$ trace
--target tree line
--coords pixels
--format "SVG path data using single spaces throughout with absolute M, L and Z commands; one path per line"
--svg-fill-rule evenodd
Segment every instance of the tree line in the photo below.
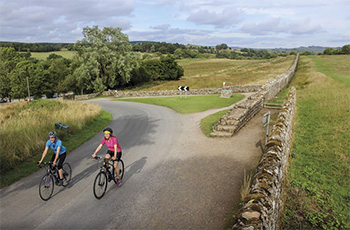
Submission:
M 153 81 L 178 80 L 184 75 L 184 70 L 177 64 L 176 59 L 187 58 L 210 57 L 236 59 L 266 59 L 289 55 L 285 52 L 275 53 L 262 49 L 232 49 L 223 43 L 215 47 L 190 45 L 174 44 L 162 42 L 129 42 L 128 36 L 122 33 L 120 28 L 107 27 L 100 29 L 96 26 L 83 28 L 83 39 L 74 44 L 36 43 L 0 43 L 0 97 L 17 98 L 25 98 L 28 94 L 28 84 L 29 86 L 30 94 L 37 98 L 44 94 L 48 97 L 52 97 L 56 93 L 74 92 L 76 94 L 87 94 L 112 89 L 122 89 Z M 52 53 L 46 60 L 38 60 L 31 57 L 31 52 L 40 50 L 45 52 L 61 50 L 63 48 L 76 51 L 76 56 L 71 60 Z M 323 54 L 350 54 L 350 45 L 345 45 L 340 49 L 326 48 Z M 311 55 L 310 52 L 305 51 L 301 55 Z M 155 57 L 146 53 L 159 53 Z M 295 50 L 288 54 L 296 54 Z
M 63 49 L 72 50 L 73 50 L 74 44 L 68 43 L 29 43 L 11 42 L 0 42 L 0 47 L 12 47 L 18 52 L 46 52 L 59 51 Z
M 64 93 L 72 91 L 77 94 L 85 94 L 104 91 L 110 89 L 122 89 L 126 87 L 133 86 L 146 82 L 160 80 L 179 80 L 184 74 L 182 67 L 177 64 L 175 57 L 168 55 L 162 57 L 158 59 L 143 59 L 140 53 L 132 51 L 132 47 L 129 41 L 128 36 L 122 33 L 120 28 L 105 27 L 101 30 L 96 26 L 92 27 L 84 27 L 83 32 L 84 38 L 74 44 L 74 49 L 77 53 L 75 58 L 72 60 L 67 59 L 59 55 L 53 54 L 49 55 L 46 60 L 38 60 L 30 56 L 30 53 L 21 54 L 12 47 L 0 47 L 0 97 L 17 98 L 25 98 L 28 94 L 28 84 L 29 86 L 30 94 L 39 99 L 44 94 L 50 98 L 56 93 Z
M 344 45 L 341 49 L 327 48 L 324 50 L 323 54 L 326 55 L 337 55 L 346 54 L 350 54 L 350 44 L 346 44 L 348 45 Z

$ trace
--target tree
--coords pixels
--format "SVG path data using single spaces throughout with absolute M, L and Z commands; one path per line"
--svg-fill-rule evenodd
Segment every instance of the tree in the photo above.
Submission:
M 15 70 L 17 63 L 22 59 L 15 50 L 14 48 L 4 47 L 0 47 L 0 97 L 7 97 L 11 99 L 11 98 L 15 95 L 11 94 L 11 72 Z
M 17 64 L 15 69 L 11 73 L 11 95 L 13 95 L 17 98 L 23 98 L 27 96 L 28 94 L 27 80 L 29 84 L 30 95 L 40 99 L 42 94 L 53 95 L 54 91 L 54 86 L 51 79 L 49 78 L 44 69 L 42 62 L 36 63 L 30 60 L 22 60 Z
M 308 56 L 313 54 L 309 51 L 305 51 L 303 52 L 299 55 Z
M 223 43 L 221 45 L 217 45 L 216 48 L 218 50 L 227 49 L 228 48 L 227 44 Z
M 350 44 L 346 44 L 348 45 L 344 45 L 341 49 L 343 54 L 350 54 Z
M 129 42 L 128 36 L 122 33 L 120 28 L 105 27 L 101 30 L 96 26 L 93 27 L 84 27 L 83 32 L 84 38 L 75 44 L 74 49 L 77 50 L 79 60 L 81 61 L 81 65 L 74 71 L 74 75 L 77 79 L 77 83 L 80 88 L 80 91 L 85 93 L 98 92 L 108 89 L 114 89 L 130 82 L 132 70 L 137 67 L 140 59 L 140 56 L 131 52 L 132 47 Z
M 70 60 L 66 59 L 61 56 L 57 55 L 56 56 L 52 56 L 54 54 L 51 54 L 47 59 L 48 65 L 49 66 L 47 70 L 46 70 L 48 81 L 50 81 L 54 86 L 54 92 L 50 92 L 48 96 L 47 94 L 46 96 L 51 97 L 56 93 L 60 93 L 65 92 L 67 91 L 66 86 L 63 84 L 65 80 L 66 76 L 70 75 L 71 73 L 71 69 L 69 68 Z
M 160 58 L 160 62 L 161 62 L 166 80 L 178 80 L 184 75 L 184 71 L 182 67 L 178 65 L 175 59 L 172 55 L 168 55 L 164 57 L 162 57 Z
M 335 53 L 335 49 L 333 48 L 326 48 L 323 53 L 323 54 L 327 55 L 331 55 Z
M 168 55 L 164 57 L 161 57 L 159 61 L 154 59 L 145 61 L 142 65 L 143 72 L 148 76 L 144 79 L 161 80 L 178 80 L 183 76 L 184 72 L 183 68 L 177 64 L 174 57 L 170 55 Z

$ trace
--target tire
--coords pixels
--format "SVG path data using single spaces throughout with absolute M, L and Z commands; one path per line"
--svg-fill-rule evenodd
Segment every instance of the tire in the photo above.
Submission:
M 63 182 L 62 186 L 64 187 L 68 186 L 71 180 L 72 174 L 71 165 L 70 167 L 69 163 L 65 163 L 62 165 L 63 173 Z
M 93 191 L 95 198 L 100 199 L 103 197 L 106 191 L 108 182 L 106 173 L 104 172 L 99 172 L 96 177 L 94 182 Z
M 120 179 L 123 179 L 124 173 L 124 163 L 121 159 L 118 163 L 119 173 Z M 116 184 L 117 179 L 117 175 L 113 166 L 113 179 L 115 182 Z
M 54 189 L 54 179 L 52 175 L 51 174 L 47 174 L 42 177 L 42 178 L 39 185 L 39 194 L 42 200 L 46 201 L 50 199 L 53 193 Z

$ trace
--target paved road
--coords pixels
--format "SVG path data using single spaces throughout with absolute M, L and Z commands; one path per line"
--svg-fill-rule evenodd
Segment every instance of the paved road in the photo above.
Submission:
M 67 188 L 55 187 L 54 196 L 47 202 L 42 201 L 38 194 L 38 183 L 44 172 L 40 171 L 6 188 L 1 190 L 0 229 L 94 229 L 226 229 L 240 200 L 240 191 L 244 170 L 248 172 L 254 168 L 261 154 L 261 150 L 256 144 L 264 134 L 260 116 L 253 120 L 236 135 L 232 138 L 224 139 L 206 138 L 199 129 L 199 120 L 212 112 L 208 111 L 196 114 L 180 115 L 169 109 L 151 105 L 103 100 L 93 100 L 114 115 L 114 119 L 110 126 L 115 130 L 123 150 L 123 157 L 126 167 L 126 171 L 121 188 L 110 184 L 105 196 L 100 200 L 94 198 L 92 190 L 93 181 L 98 171 L 95 160 L 90 157 L 104 135 L 100 133 L 82 146 L 68 154 L 67 161 L 71 163 L 73 170 L 72 184 Z
M 169 109 L 149 105 L 120 102 L 115 102 L 103 100 L 94 101 L 113 114 L 114 119 L 110 125 L 115 131 L 123 150 L 123 159 L 126 165 L 126 171 L 122 186 L 118 188 L 110 183 L 106 195 L 100 200 L 96 200 L 93 195 L 92 188 L 93 180 L 97 173 L 96 161 L 90 157 L 92 153 L 102 139 L 103 133 L 99 134 L 77 149 L 68 154 L 66 161 L 70 163 L 73 169 L 73 176 L 71 185 L 67 188 L 55 187 L 54 196 L 47 202 L 42 201 L 38 194 L 38 183 L 44 172 L 40 171 L 8 187 L 1 190 L 1 207 L 0 212 L 1 222 L 0 229 L 12 228 L 16 229 L 21 228 L 30 229 L 35 228 L 98 229 L 109 228 L 109 223 L 122 221 L 124 228 L 132 228 L 139 227 L 132 224 L 138 217 L 133 216 L 134 205 L 143 201 L 143 194 L 148 193 L 157 181 L 153 181 L 161 164 L 168 156 L 168 150 L 174 142 L 178 131 L 178 123 L 177 114 Z M 106 148 L 100 150 L 100 155 L 104 155 Z

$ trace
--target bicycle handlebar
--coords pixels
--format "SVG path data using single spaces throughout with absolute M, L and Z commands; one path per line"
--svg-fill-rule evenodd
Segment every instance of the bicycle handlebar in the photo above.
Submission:
M 52 162 L 50 161 L 48 162 L 41 162 L 41 163 L 40 165 L 38 161 L 37 164 L 40 169 L 41 167 L 42 169 L 42 165 L 48 165 L 52 166 Z M 57 165 L 54 166 L 57 167 Z
M 94 159 L 98 160 L 102 159 L 106 160 L 110 160 L 114 162 L 114 161 L 118 161 L 116 160 L 111 159 L 113 158 L 106 159 L 108 158 L 97 156 L 95 156 Z

